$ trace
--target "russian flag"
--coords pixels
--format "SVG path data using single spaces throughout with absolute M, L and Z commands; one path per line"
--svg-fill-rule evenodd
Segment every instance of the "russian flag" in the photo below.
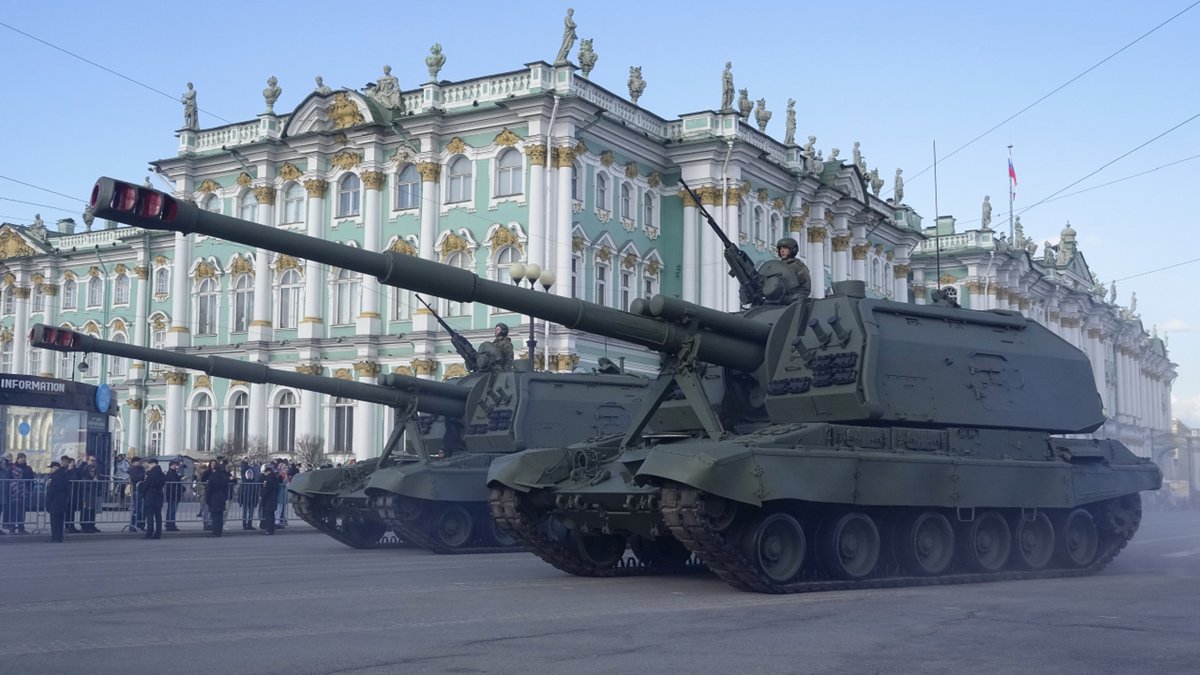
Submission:
M 1012 199 L 1015 200 L 1015 187 L 1017 183 L 1017 179 L 1013 165 L 1011 155 L 1011 149 L 1008 156 L 1008 174 L 1012 182 L 1011 195 Z

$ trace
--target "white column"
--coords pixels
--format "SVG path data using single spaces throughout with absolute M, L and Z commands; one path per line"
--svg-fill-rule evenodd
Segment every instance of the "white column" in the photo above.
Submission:
M 304 315 L 299 324 L 298 336 L 302 338 L 322 338 L 326 335 L 323 319 L 323 300 L 328 286 L 320 264 L 309 259 L 305 264 L 305 286 Z M 325 199 L 328 187 L 327 180 L 309 180 L 304 183 L 308 193 L 306 227 L 306 233 L 311 237 L 323 239 L 325 234 Z
M 969 281 L 966 285 L 968 291 L 969 301 L 969 307 L 972 309 L 986 309 L 986 302 L 987 294 L 985 288 L 985 282 L 981 281 Z
M 913 270 L 913 277 L 912 284 L 914 292 L 914 304 L 919 305 L 925 305 L 927 301 L 928 293 L 926 286 L 924 269 L 918 268 Z
M 1087 337 L 1086 342 L 1088 348 L 1087 353 L 1091 362 L 1094 380 L 1101 397 L 1102 405 L 1111 413 L 1111 409 L 1108 405 L 1107 394 L 1105 384 L 1103 347 L 1099 339 L 1101 332 L 1100 328 L 1089 327 L 1086 332 Z
M 870 243 L 865 241 L 852 245 L 852 279 L 859 280 L 870 283 L 868 276 L 866 258 L 870 248 Z
M 171 326 L 168 333 L 166 347 L 185 347 L 190 345 L 190 298 L 188 282 L 188 271 L 191 255 L 191 236 L 176 232 L 174 244 L 172 308 Z
M 322 399 L 324 395 L 311 391 L 298 392 L 300 399 L 297 424 L 297 431 L 298 437 L 307 436 L 314 437 L 319 435 L 319 425 Z M 299 373 L 318 376 L 322 375 L 322 368 L 319 364 L 295 366 L 295 370 Z M 372 405 L 361 401 L 359 405 Z
M 849 279 L 849 248 L 850 236 L 847 234 L 837 234 L 835 231 L 832 241 L 833 250 L 831 270 L 833 282 L 837 282 L 844 281 Z
M 735 187 L 730 187 L 726 194 L 727 201 L 723 223 L 723 228 L 730 240 L 737 246 L 741 247 L 741 226 L 738 207 L 742 198 L 740 190 Z M 725 311 L 734 312 L 740 310 L 740 287 L 736 278 L 728 275 L 728 266 L 725 262 L 722 248 L 722 255 L 720 259 L 722 263 L 718 277 L 724 281 L 725 295 Z M 736 181 L 731 181 L 731 185 Z
M 273 340 L 272 317 L 272 273 L 270 267 L 270 252 L 265 249 L 257 249 L 255 254 L 254 313 L 249 329 L 249 340 L 254 341 L 269 341 Z M 259 201 L 256 213 L 257 224 L 274 227 L 274 212 L 275 190 L 267 185 L 254 190 Z
M 27 271 L 18 271 L 15 285 L 13 289 L 15 316 L 14 320 L 13 373 L 24 375 L 27 373 L 29 321 L 30 300 L 31 290 L 29 284 L 29 277 Z
M 131 300 L 135 306 L 134 328 L 132 338 L 134 346 L 147 347 L 149 294 L 148 287 L 149 282 L 148 251 L 144 251 L 138 267 L 134 269 L 137 280 L 133 290 L 134 294 Z M 143 379 L 144 375 L 145 363 L 140 360 L 131 360 L 130 367 L 130 379 Z
M 722 267 L 719 249 L 719 241 L 712 229 L 706 225 L 699 228 L 699 251 L 700 265 L 698 270 L 699 278 L 700 303 L 707 307 L 718 309 L 723 305 L 717 298 L 719 280 L 718 271 Z M 721 210 L 718 206 L 721 194 L 720 188 L 701 187 L 698 194 L 701 198 L 701 203 L 709 213 L 719 220 Z
M 908 303 L 908 275 L 911 269 L 909 265 L 901 263 L 896 263 L 893 267 L 893 300 L 897 302 Z
M 812 291 L 811 298 L 823 298 L 826 286 L 824 258 L 825 242 L 828 230 L 823 226 L 810 223 L 807 229 L 807 237 L 809 248 L 809 261 L 808 265 L 810 274 Z
M 46 270 L 46 281 L 43 285 L 43 292 L 45 296 L 45 311 L 43 315 L 43 320 L 46 325 L 53 326 L 58 325 L 58 318 L 59 302 L 58 298 L 59 286 L 51 281 L 57 278 L 57 271 L 52 267 Z M 46 349 L 42 349 L 40 356 L 41 361 L 39 370 L 42 377 L 55 377 L 56 371 L 56 360 L 59 353 Z
M 184 403 L 184 388 L 187 378 L 187 372 L 181 372 L 171 371 L 164 374 L 167 381 L 167 405 L 165 423 L 165 434 L 163 448 L 163 454 L 172 454 L 183 453 L 186 448 L 184 435 L 186 426 Z
M 682 296 L 685 301 L 696 303 L 700 302 L 698 291 L 700 272 L 698 265 L 698 257 L 697 216 L 698 210 L 694 201 L 688 192 L 682 190 L 678 193 L 684 204 L 683 217 L 682 288 Z
M 419 257 L 426 260 L 436 260 L 434 248 L 437 237 L 438 219 L 440 204 L 439 182 L 441 165 L 435 162 L 421 162 L 417 167 L 422 179 L 421 190 L 422 196 L 420 206 L 420 230 L 418 246 Z M 426 332 L 434 330 L 436 323 L 425 308 L 421 307 L 413 313 L 413 332 Z
M 547 207 L 546 172 L 547 146 L 543 145 L 526 146 L 525 152 L 528 158 L 529 172 L 529 186 L 528 207 L 529 218 L 527 236 L 528 245 L 527 260 L 536 263 L 543 269 L 552 269 L 547 258 L 547 235 L 546 219 Z M 569 276 L 558 282 L 569 282 Z
M 363 207 L 364 229 L 363 249 L 373 252 L 382 251 L 382 191 L 386 177 L 382 172 L 366 171 L 361 176 L 365 190 Z M 380 282 L 372 275 L 363 275 L 361 289 L 361 309 L 356 321 L 357 335 L 379 335 L 382 327 L 380 301 Z
M 354 408 L 354 426 L 353 449 L 355 457 L 359 461 L 372 458 L 378 455 L 380 445 L 376 441 L 376 432 L 378 405 L 360 401 Z M 380 370 L 380 364 L 369 361 L 354 363 L 354 368 L 358 376 L 359 383 L 376 384 Z
M 557 212 L 553 240 L 553 256 L 554 268 L 557 281 L 553 289 L 558 295 L 569 297 L 571 293 L 570 282 L 570 271 L 572 232 L 572 211 L 571 188 L 573 165 L 573 148 L 565 146 L 558 149 L 557 157 L 554 157 L 554 164 L 557 168 L 557 199 L 555 204 Z

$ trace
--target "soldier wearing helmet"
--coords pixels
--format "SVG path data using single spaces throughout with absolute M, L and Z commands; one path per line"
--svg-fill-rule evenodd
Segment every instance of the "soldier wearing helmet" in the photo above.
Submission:
M 796 275 L 798 282 L 794 297 L 801 300 L 809 298 L 811 294 L 811 278 L 807 266 L 796 257 L 799 247 L 795 238 L 787 237 L 779 240 L 777 244 L 777 250 L 781 259 Z
M 497 349 L 500 355 L 498 366 L 501 370 L 511 370 L 513 366 L 514 356 L 514 351 L 511 340 L 508 336 L 509 328 L 505 323 L 498 323 L 495 329 L 495 338 L 493 342 Z

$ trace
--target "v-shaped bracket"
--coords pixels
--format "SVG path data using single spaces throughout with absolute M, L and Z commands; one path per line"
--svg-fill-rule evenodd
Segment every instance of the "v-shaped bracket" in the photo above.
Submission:
M 701 335 L 694 335 L 682 345 L 680 349 L 663 368 L 663 372 L 651 388 L 637 415 L 635 424 L 628 430 L 620 445 L 623 450 L 638 442 L 646 427 L 656 412 L 678 386 L 709 437 L 715 440 L 724 437 L 725 431 L 701 385 L 695 356 L 701 339 Z

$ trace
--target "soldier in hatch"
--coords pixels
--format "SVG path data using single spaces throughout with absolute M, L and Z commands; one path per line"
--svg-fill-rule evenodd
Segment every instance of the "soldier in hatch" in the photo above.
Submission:
M 795 274 L 799 283 L 795 293 L 795 299 L 800 300 L 808 299 L 811 294 L 811 278 L 807 266 L 796 257 L 798 252 L 798 244 L 794 238 L 781 238 L 777 244 L 777 250 L 781 259 Z
M 509 329 L 507 325 L 503 323 L 498 323 L 495 329 L 495 338 L 493 342 L 497 349 L 500 355 L 498 366 L 500 370 L 511 370 L 513 366 L 514 355 L 514 351 L 511 340 L 508 336 Z

